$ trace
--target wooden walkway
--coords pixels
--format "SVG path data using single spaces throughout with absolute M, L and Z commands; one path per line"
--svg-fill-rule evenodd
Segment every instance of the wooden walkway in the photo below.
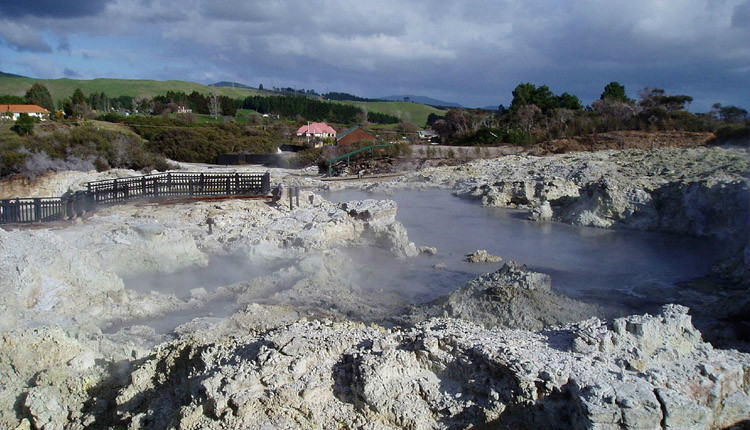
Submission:
M 23 198 L 0 200 L 0 224 L 46 222 L 71 219 L 93 210 L 99 205 L 119 204 L 141 199 L 167 199 L 180 197 L 230 196 L 265 195 L 270 192 L 270 173 L 259 174 L 249 173 L 219 173 L 172 172 L 159 174 L 91 182 L 87 184 L 87 190 L 69 194 L 61 197 Z

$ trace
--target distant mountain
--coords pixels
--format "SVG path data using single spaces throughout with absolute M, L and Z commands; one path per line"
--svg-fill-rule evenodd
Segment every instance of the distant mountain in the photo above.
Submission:
M 233 82 L 223 81 L 212 84 L 208 85 L 210 86 L 217 87 L 231 87 L 235 88 L 252 89 L 258 89 L 244 84 Z
M 395 95 L 393 96 L 381 97 L 382 100 L 395 101 L 408 101 L 418 103 L 435 107 L 452 107 L 459 108 L 464 106 L 457 103 L 449 102 L 444 101 L 424 96 L 408 95 Z
M 0 71 L 0 77 L 16 77 L 25 78 L 25 76 L 15 74 L 7 73 Z

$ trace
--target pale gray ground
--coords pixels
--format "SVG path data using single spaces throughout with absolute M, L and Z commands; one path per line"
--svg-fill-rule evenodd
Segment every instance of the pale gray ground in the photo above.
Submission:
M 599 310 L 554 293 L 545 274 L 533 273 L 514 263 L 468 283 L 454 293 L 407 314 L 414 326 L 385 328 L 372 322 L 392 320 L 407 304 L 399 294 L 361 288 L 340 246 L 379 246 L 406 260 L 419 252 L 395 217 L 397 206 L 388 200 L 334 204 L 303 190 L 300 209 L 269 205 L 259 201 L 235 200 L 171 205 L 135 204 L 100 209 L 90 217 L 70 225 L 25 229 L 0 229 L 0 329 L 0 427 L 49 429 L 118 428 L 408 428 L 457 428 L 486 425 L 490 428 L 724 428 L 750 418 L 750 354 L 714 349 L 702 340 L 683 307 L 669 306 L 656 316 L 633 316 L 606 322 L 588 318 Z M 720 266 L 721 274 L 739 283 L 748 281 L 748 164 L 746 151 L 703 148 L 597 152 L 543 157 L 514 156 L 416 172 L 385 181 L 323 182 L 308 173 L 274 170 L 272 182 L 325 188 L 349 186 L 371 189 L 444 187 L 488 205 L 526 207 L 540 220 L 553 219 L 576 224 L 654 230 L 725 238 L 737 251 Z M 213 288 L 196 288 L 185 296 L 128 290 L 123 279 L 205 266 L 214 255 L 232 256 L 247 264 L 271 267 L 255 278 Z M 102 176 L 135 174 L 119 170 L 102 175 L 70 173 L 44 178 L 37 184 L 3 183 L 1 195 L 55 195 Z M 177 322 L 176 336 L 148 325 L 150 320 L 193 312 L 201 317 Z M 209 236 L 204 221 L 210 216 L 217 223 Z M 199 311 L 220 304 L 212 317 Z M 747 288 L 734 301 L 748 300 Z

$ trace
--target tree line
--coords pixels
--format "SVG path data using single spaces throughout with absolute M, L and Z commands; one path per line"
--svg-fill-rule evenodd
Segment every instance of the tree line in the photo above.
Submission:
M 719 135 L 748 136 L 748 114 L 746 110 L 735 106 L 723 106 L 717 102 L 708 113 L 691 113 L 686 110 L 693 98 L 687 95 L 671 94 L 660 88 L 646 88 L 639 92 L 638 101 L 627 98 L 624 86 L 613 81 L 605 87 L 598 100 L 585 108 L 577 97 L 568 93 L 554 94 L 546 85 L 536 86 L 530 83 L 519 84 L 513 91 L 513 99 L 508 109 L 501 105 L 496 113 L 480 110 L 451 109 L 443 116 L 432 114 L 428 117 L 428 123 L 439 135 L 443 143 L 461 145 L 533 144 L 553 139 L 624 130 L 664 131 L 669 130 L 715 132 Z

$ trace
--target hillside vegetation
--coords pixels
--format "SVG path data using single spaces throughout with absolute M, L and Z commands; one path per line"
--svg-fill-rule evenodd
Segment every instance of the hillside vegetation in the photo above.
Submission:
M 173 80 L 169 81 L 116 79 L 103 78 L 90 80 L 58 79 L 45 80 L 32 78 L 0 76 L 0 94 L 7 94 L 23 96 L 35 82 L 41 82 L 48 88 L 55 104 L 60 100 L 71 96 L 76 89 L 80 89 L 86 94 L 103 92 L 111 97 L 128 96 L 132 97 L 143 96 L 155 97 L 170 92 L 184 92 L 189 94 L 194 91 L 207 94 L 214 92 L 218 95 L 222 95 L 234 98 L 242 98 L 253 95 L 272 95 L 272 92 L 249 89 L 226 87 L 210 87 L 199 83 Z
M 23 96 L 35 82 L 40 82 L 47 87 L 56 107 L 59 101 L 70 97 L 76 89 L 80 89 L 84 94 L 103 93 L 110 97 L 128 96 L 133 97 L 143 96 L 154 97 L 161 96 L 169 92 L 190 94 L 194 91 L 204 94 L 214 93 L 220 96 L 224 96 L 234 99 L 243 99 L 250 96 L 275 96 L 280 95 L 271 91 L 231 87 L 227 86 L 217 87 L 209 86 L 194 82 L 173 80 L 167 81 L 100 78 L 91 80 L 61 79 L 40 79 L 11 76 L 0 76 L 0 94 Z M 340 103 L 354 106 L 365 109 L 369 112 L 376 112 L 397 117 L 403 121 L 410 121 L 421 127 L 425 125 L 429 114 L 444 115 L 445 111 L 421 104 L 405 102 L 376 102 L 344 101 Z
M 341 101 L 341 103 L 352 105 L 368 111 L 372 111 L 394 116 L 398 118 L 402 121 L 412 122 L 420 127 L 424 127 L 427 123 L 427 119 L 430 114 L 441 116 L 445 115 L 446 111 L 429 106 L 416 103 L 397 101 L 392 102 L 384 101 L 371 102 L 351 101 Z

